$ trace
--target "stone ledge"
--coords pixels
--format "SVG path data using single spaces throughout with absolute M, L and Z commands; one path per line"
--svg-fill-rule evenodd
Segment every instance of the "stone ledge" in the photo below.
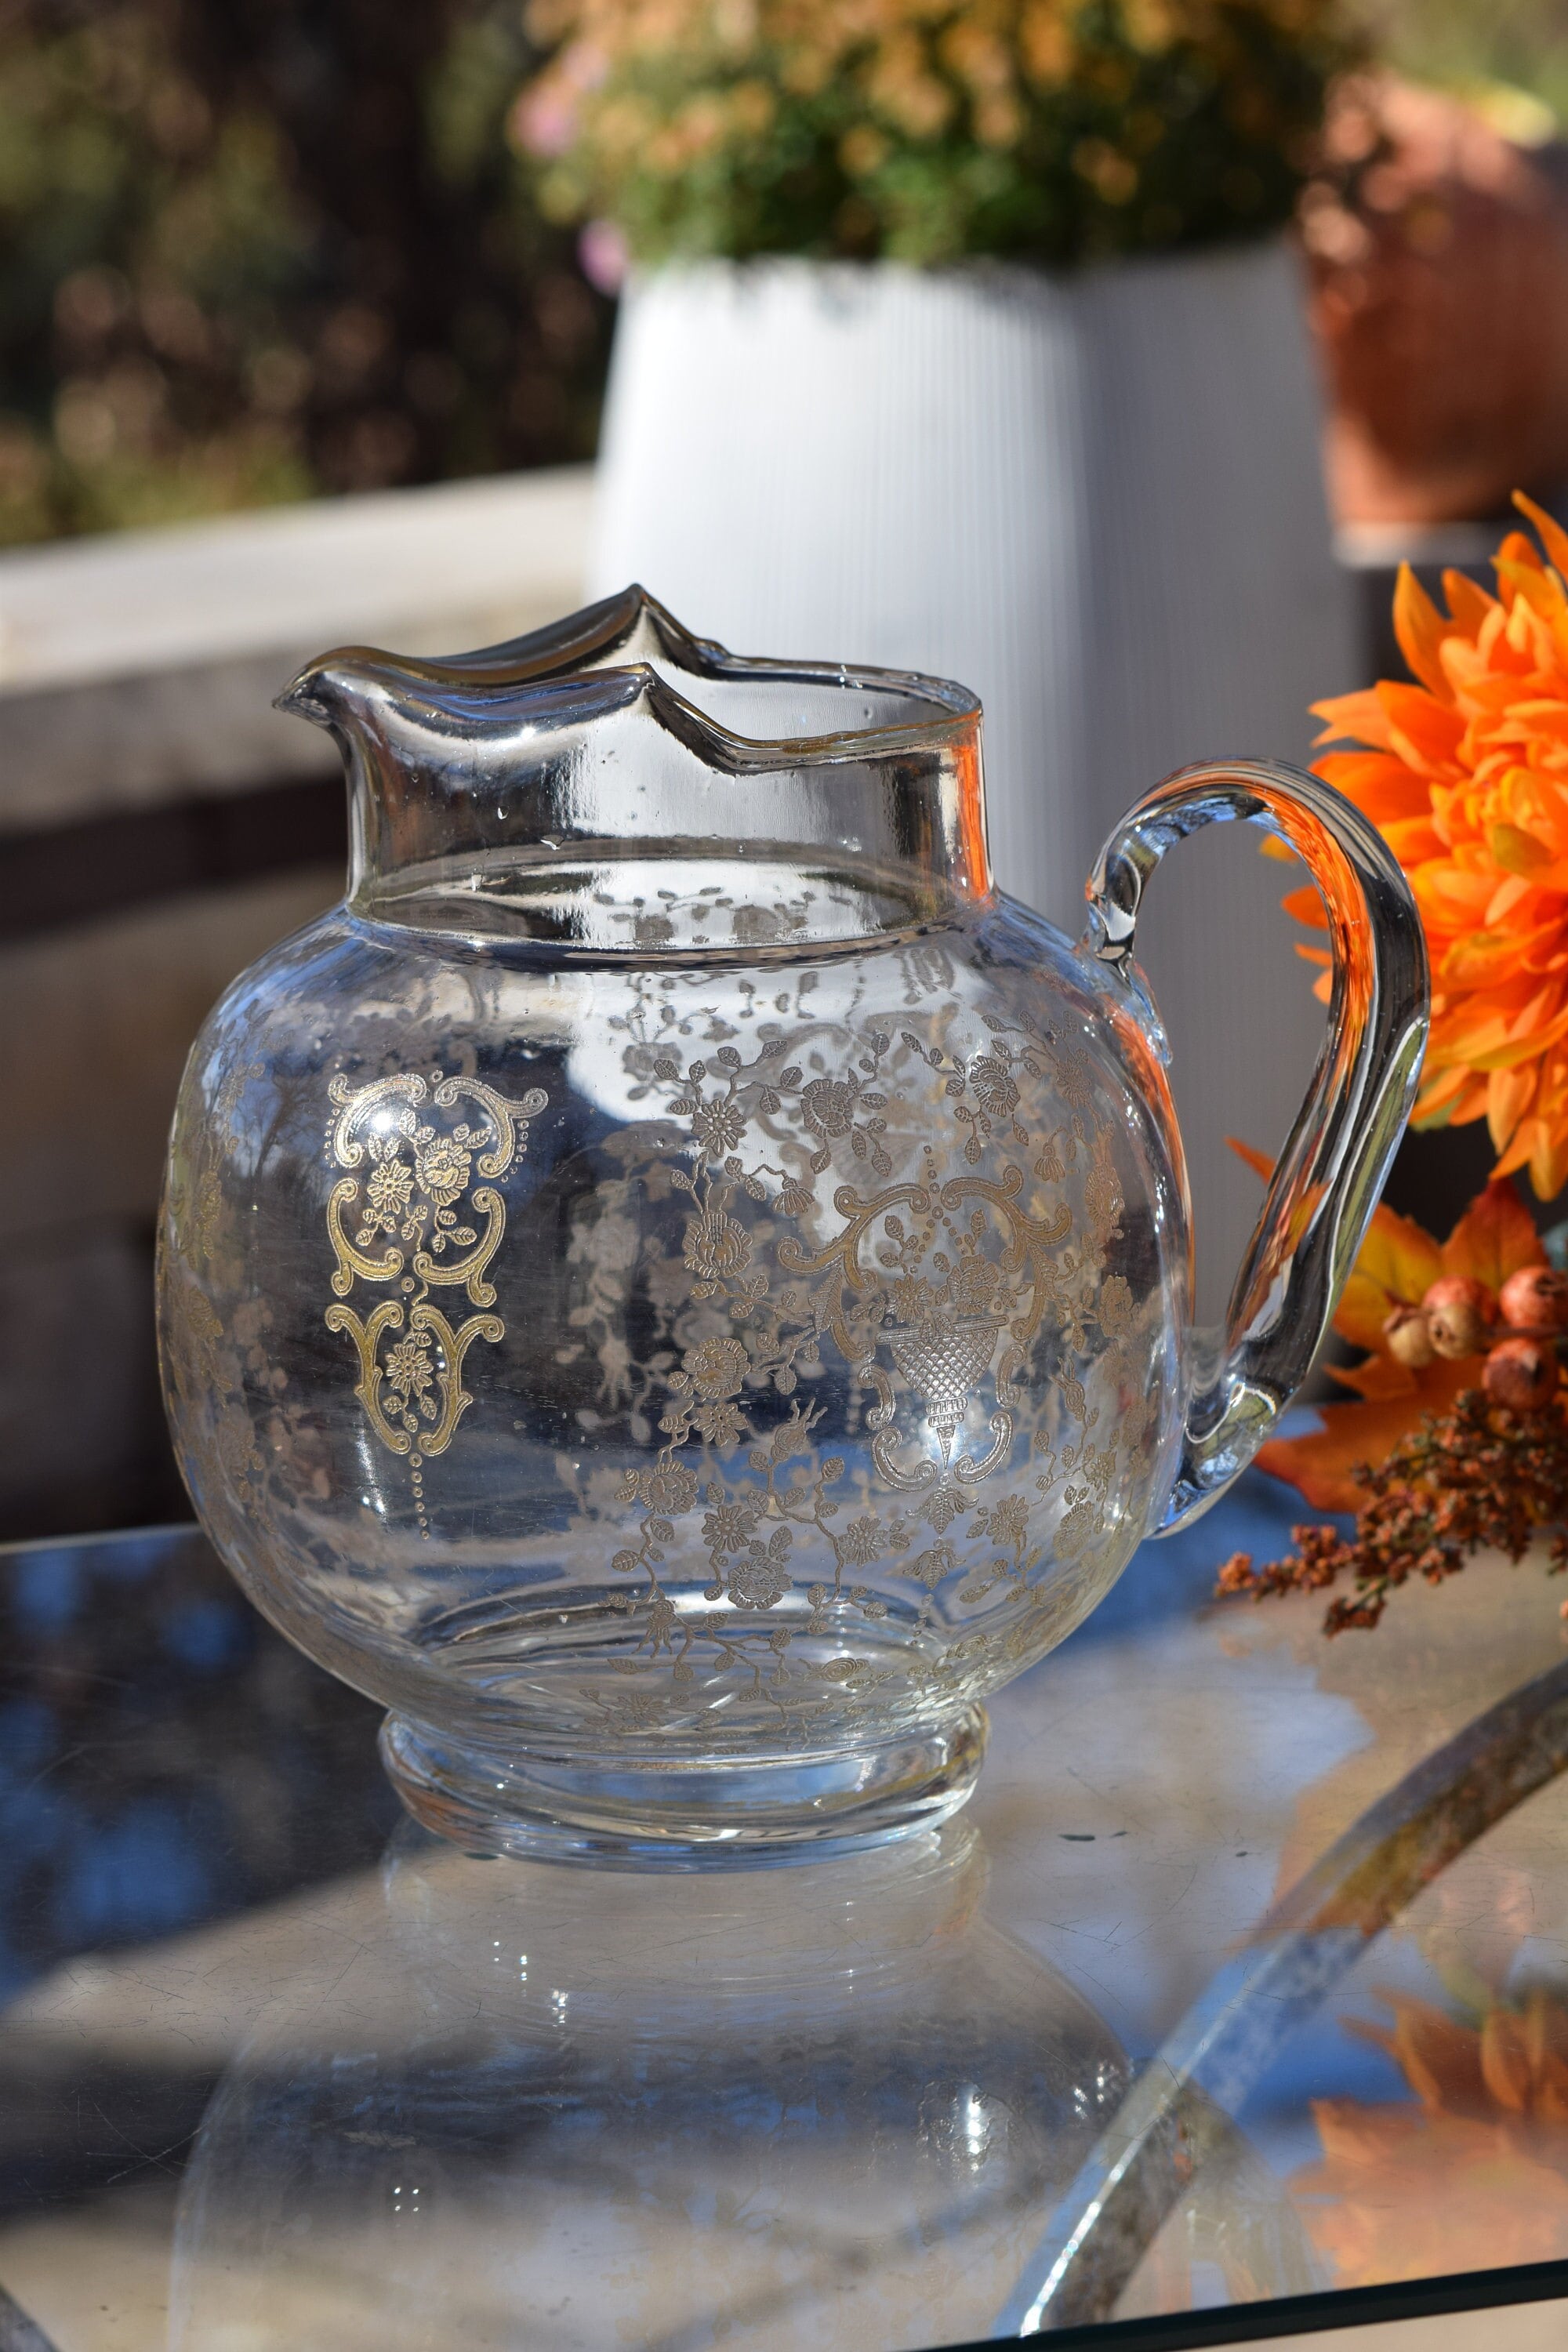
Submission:
M 0 775 L 0 833 L 28 832 L 333 771 L 337 757 L 328 740 L 271 710 L 271 699 L 303 659 L 336 643 L 386 640 L 404 652 L 446 652 L 523 633 L 579 604 L 591 517 L 593 469 L 575 467 L 311 503 L 239 518 L 22 550 L 0 556 L 0 706 L 7 753 Z

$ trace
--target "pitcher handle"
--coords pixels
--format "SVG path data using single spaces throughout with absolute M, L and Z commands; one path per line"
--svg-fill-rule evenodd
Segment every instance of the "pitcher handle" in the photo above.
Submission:
M 1405 877 L 1381 835 L 1347 799 L 1314 775 L 1276 761 L 1221 761 L 1180 769 L 1135 803 L 1110 837 L 1086 888 L 1090 912 L 1082 947 L 1146 1009 L 1142 982 L 1132 961 L 1137 917 L 1147 880 L 1171 845 L 1211 823 L 1255 819 L 1287 842 L 1306 865 L 1325 902 L 1331 954 L 1332 989 L 1328 1030 L 1305 1103 L 1278 1163 L 1234 1288 L 1223 1331 L 1194 1331 L 1194 1379 L 1185 1414 L 1182 1461 L 1157 1533 L 1173 1532 L 1215 1502 L 1254 1455 L 1310 1369 L 1352 1268 L 1414 1099 L 1425 1048 L 1431 1000 L 1428 964 L 1420 919 Z

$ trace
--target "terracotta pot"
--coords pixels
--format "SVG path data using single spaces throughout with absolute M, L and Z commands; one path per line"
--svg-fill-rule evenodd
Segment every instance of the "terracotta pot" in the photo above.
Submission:
M 1341 521 L 1434 523 L 1496 512 L 1516 487 L 1550 488 L 1568 477 L 1568 147 L 1519 145 L 1458 100 L 1381 75 L 1342 83 L 1330 108 L 1327 168 L 1304 198 L 1303 228 L 1311 268 L 1312 310 L 1332 394 L 1327 463 L 1331 496 Z

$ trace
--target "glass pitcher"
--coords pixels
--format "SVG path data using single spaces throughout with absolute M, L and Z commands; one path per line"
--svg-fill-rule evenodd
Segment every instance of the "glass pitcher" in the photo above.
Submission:
M 1117 828 L 1089 886 L 1089 926 L 1079 948 L 994 887 L 985 843 L 979 705 L 963 688 L 913 676 L 731 656 L 635 589 L 531 637 L 442 663 L 352 649 L 311 662 L 280 700 L 336 736 L 348 769 L 353 842 L 345 901 L 259 960 L 216 1006 L 193 1048 L 174 1124 L 161 1235 L 161 1335 L 167 1401 L 185 1480 L 212 1539 L 258 1607 L 311 1655 L 387 1706 L 384 1759 L 409 1811 L 468 1850 L 694 1864 L 838 1850 L 934 1822 L 963 1801 L 983 1758 L 985 1696 L 1058 1644 L 1105 1594 L 1144 1535 L 1182 1525 L 1236 1478 L 1307 1371 L 1351 1265 L 1415 1087 L 1428 1009 L 1422 930 L 1399 868 L 1366 821 L 1316 778 L 1264 761 L 1207 764 L 1158 784 Z M 1159 1024 L 1132 958 L 1141 892 L 1168 846 L 1208 822 L 1258 819 L 1304 859 L 1327 904 L 1335 978 L 1327 1038 L 1306 1106 L 1280 1158 L 1222 1331 L 1191 1328 L 1190 1216 Z

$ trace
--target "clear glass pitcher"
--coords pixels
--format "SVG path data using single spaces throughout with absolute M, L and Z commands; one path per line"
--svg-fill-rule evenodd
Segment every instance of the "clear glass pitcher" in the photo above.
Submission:
M 409 1810 L 470 1850 L 693 1863 L 831 1850 L 931 1822 L 963 1800 L 982 1759 L 984 1696 L 1058 1643 L 1106 1593 L 1142 1538 L 1202 1510 L 1244 1467 L 1307 1370 L 1353 1257 L 1415 1087 L 1428 1008 L 1422 931 L 1399 869 L 1362 816 L 1312 776 L 1252 761 L 1185 770 L 1137 803 L 1103 853 L 1079 948 L 995 889 L 985 845 L 979 706 L 962 688 L 912 676 L 731 657 L 633 590 L 535 636 L 442 663 L 352 649 L 311 663 L 281 700 L 338 738 L 349 773 L 353 847 L 346 900 L 252 966 L 213 1012 L 191 1055 L 173 1130 L 162 1232 L 161 1328 L 168 1406 L 192 1499 L 242 1586 L 282 1632 L 388 1708 L 384 1759 Z M 1202 824 L 1257 818 L 1303 857 L 1328 905 L 1335 986 L 1324 1055 L 1275 1175 L 1222 1332 L 1191 1328 L 1190 1218 L 1159 1024 L 1131 958 L 1141 891 L 1168 846 Z

